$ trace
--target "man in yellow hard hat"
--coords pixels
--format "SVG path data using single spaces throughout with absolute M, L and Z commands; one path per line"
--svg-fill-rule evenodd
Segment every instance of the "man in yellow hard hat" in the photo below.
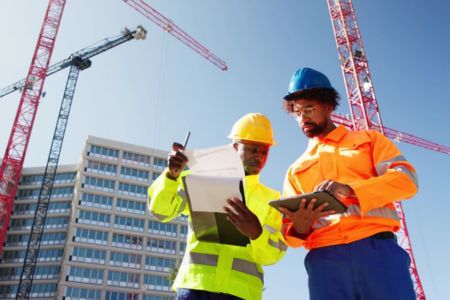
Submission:
M 267 160 L 270 148 L 274 143 L 273 132 L 269 119 L 260 113 L 251 113 L 244 116 L 235 123 L 228 137 L 233 141 L 233 146 L 241 158 L 246 175 L 244 185 L 246 204 L 236 198 L 227 200 L 227 205 L 224 209 L 230 222 L 243 234 L 249 237 L 250 242 L 245 247 L 232 245 L 205 242 L 197 240 L 194 233 L 189 229 L 185 254 L 173 286 L 177 291 L 177 299 L 210 299 L 218 300 L 241 299 L 261 299 L 263 287 L 263 270 L 261 266 L 273 264 L 282 258 L 287 248 L 281 233 L 282 215 L 267 204 L 270 200 L 279 199 L 280 193 L 265 186 L 259 182 L 259 174 Z M 151 213 L 163 222 L 167 222 L 181 214 L 190 214 L 183 192 L 182 177 L 186 175 L 185 167 L 188 160 L 183 153 L 183 146 L 177 143 L 173 143 L 173 150 L 168 158 L 168 168 L 153 182 L 148 191 L 149 199 L 148 206 Z

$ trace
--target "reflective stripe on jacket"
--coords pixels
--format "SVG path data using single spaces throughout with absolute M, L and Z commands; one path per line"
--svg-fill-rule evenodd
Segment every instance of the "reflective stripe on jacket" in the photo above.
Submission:
M 244 299 L 261 299 L 263 286 L 263 270 L 261 265 L 274 264 L 283 257 L 287 247 L 281 232 L 282 218 L 280 213 L 268 205 L 269 201 L 279 198 L 280 193 L 263 185 L 259 181 L 259 175 L 245 176 L 245 195 L 247 207 L 258 217 L 263 229 L 262 234 L 245 247 L 204 242 L 198 241 L 189 226 L 185 255 L 174 283 L 173 289 L 182 288 L 197 289 L 220 293 L 231 294 Z M 149 198 L 148 206 L 151 213 L 162 222 L 167 222 L 181 214 L 189 215 L 189 211 L 182 185 L 181 177 L 186 175 L 186 171 L 176 181 L 166 178 L 167 169 L 156 180 L 149 188 L 148 192 Z
M 322 139 L 315 138 L 310 140 L 307 150 L 288 170 L 285 179 L 283 194 L 289 196 L 314 191 L 315 187 L 325 180 L 331 180 L 349 185 L 356 193 L 352 198 L 344 199 L 344 203 L 348 206 L 348 211 L 343 214 L 337 214 L 323 218 L 314 224 L 313 231 L 306 240 L 299 239 L 293 231 L 292 222 L 287 219 L 283 220 L 283 229 L 288 245 L 295 247 L 304 246 L 308 249 L 332 245 L 349 243 L 372 235 L 382 231 L 397 231 L 401 226 L 393 202 L 412 197 L 417 192 L 418 182 L 415 170 L 390 140 L 377 131 L 349 131 L 342 126 L 339 126 Z

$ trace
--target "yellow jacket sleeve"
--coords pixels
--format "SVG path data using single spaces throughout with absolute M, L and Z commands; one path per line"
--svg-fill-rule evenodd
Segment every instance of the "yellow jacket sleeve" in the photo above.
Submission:
M 262 227 L 262 232 L 260 236 L 254 240 L 247 246 L 250 254 L 256 263 L 263 265 L 269 265 L 274 264 L 280 260 L 284 255 L 287 249 L 287 245 L 281 232 L 282 220 L 282 214 L 268 204 L 264 204 L 265 209 L 261 210 L 266 212 L 263 214 L 254 213 L 257 215 Z M 274 200 L 279 198 L 279 193 L 273 191 L 265 194 L 269 201 Z
M 183 172 L 176 181 L 169 179 L 166 175 L 169 170 L 166 170 L 152 183 L 148 189 L 148 208 L 151 214 L 162 222 L 167 222 L 178 216 L 182 213 L 188 214 L 187 203 L 182 186 L 181 178 L 187 174 Z
M 375 208 L 383 207 L 395 201 L 398 201 L 412 197 L 418 190 L 417 176 L 414 167 L 408 162 L 395 145 L 394 143 L 377 131 L 368 131 L 369 135 L 372 141 L 372 152 L 373 164 L 376 174 L 368 179 L 359 179 L 349 183 L 358 198 L 363 216 L 369 211 Z

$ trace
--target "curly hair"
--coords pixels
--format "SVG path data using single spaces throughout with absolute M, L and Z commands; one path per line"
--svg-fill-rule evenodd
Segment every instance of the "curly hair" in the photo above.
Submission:
M 289 113 L 293 111 L 293 101 L 301 99 L 316 100 L 320 102 L 328 104 L 332 106 L 333 110 L 335 110 L 339 104 L 340 99 L 340 95 L 335 89 L 323 88 L 314 88 L 310 89 L 307 89 L 297 93 L 293 99 L 284 101 L 283 106 L 284 110 Z

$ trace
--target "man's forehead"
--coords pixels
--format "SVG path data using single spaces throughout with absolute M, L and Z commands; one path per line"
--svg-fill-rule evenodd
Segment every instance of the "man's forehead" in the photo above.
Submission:
M 269 149 L 270 147 L 270 145 L 262 143 L 254 142 L 250 141 L 245 141 L 243 140 L 238 142 L 238 144 L 240 144 L 245 148 L 254 148 L 265 149 Z

